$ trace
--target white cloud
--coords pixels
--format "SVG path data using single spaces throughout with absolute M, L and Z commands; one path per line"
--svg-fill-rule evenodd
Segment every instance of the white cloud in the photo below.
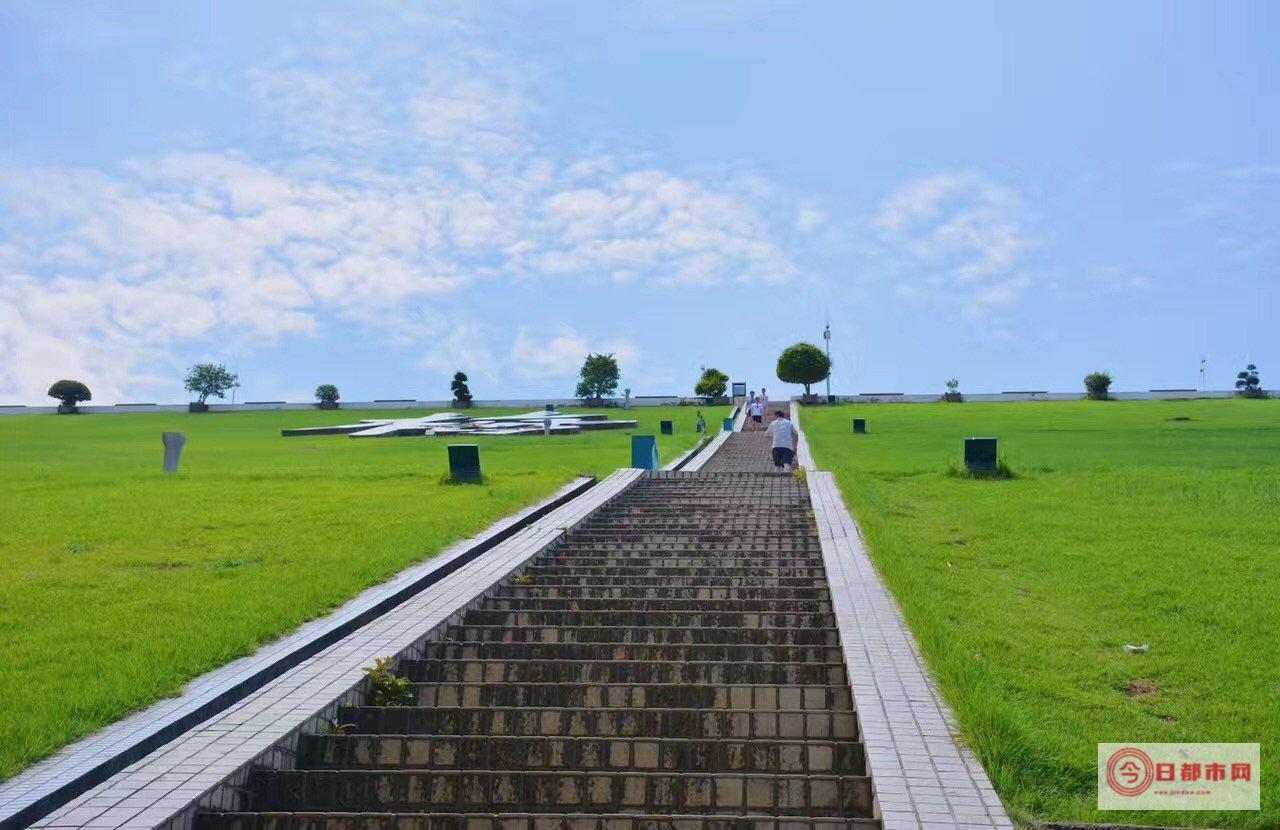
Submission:
M 523 326 L 518 332 L 510 352 L 510 364 L 513 374 L 527 379 L 538 379 L 576 375 L 580 369 L 586 356 L 591 353 L 611 353 L 616 356 L 624 374 L 640 362 L 640 350 L 628 341 L 615 339 L 594 345 L 572 330 L 566 328 L 554 333 L 538 334 Z
M 492 383 L 499 380 L 500 362 L 492 348 L 493 335 L 489 328 L 480 323 L 464 322 L 449 327 L 447 333 L 432 340 L 420 365 L 449 376 L 458 371 L 466 372 L 473 381 L 478 377 Z M 491 393 L 488 397 L 498 397 Z
M 577 155 L 539 135 L 535 70 L 487 47 L 468 20 L 388 6 L 384 12 L 315 21 L 253 67 L 228 67 L 197 57 L 172 72 L 244 97 L 259 109 L 262 130 L 289 142 L 279 157 L 258 157 L 233 149 L 168 153 L 132 159 L 102 170 L 58 166 L 35 170 L 0 167 L 0 312 L 6 324 L 1 344 L 0 399 L 37 400 L 53 377 L 77 374 L 116 401 L 143 390 L 183 345 L 216 335 L 251 345 L 285 337 L 323 336 L 329 318 L 358 322 L 384 341 L 409 346 L 431 337 L 424 361 L 482 363 L 472 330 L 447 325 L 435 307 L 438 298 L 506 279 L 555 278 L 708 285 L 786 282 L 802 272 L 787 234 L 818 222 L 818 208 L 791 206 L 758 177 L 679 173 L 631 164 L 607 154 Z M 571 352 L 576 372 L 588 344 L 564 332 L 534 345 L 528 333 L 516 342 L 533 373 L 563 374 Z M 625 354 L 633 345 L 592 344 Z
M 796 230 L 801 233 L 810 233 L 823 226 L 827 222 L 827 217 L 824 211 L 811 205 L 802 205 L 797 212 L 795 223 Z
M 532 268 L 554 274 L 607 276 L 620 283 L 635 281 L 643 273 L 664 284 L 781 283 L 796 277 L 800 269 L 777 242 L 777 235 L 756 195 L 731 182 L 714 188 L 699 181 L 656 170 L 601 174 L 580 165 L 573 171 L 575 180 L 593 179 L 591 186 L 562 191 L 549 196 L 542 204 L 541 221 L 548 244 L 531 263 Z
M 904 273 L 910 274 L 899 287 L 899 294 L 942 297 L 959 301 L 969 314 L 1012 307 L 1034 282 L 1026 272 L 1025 256 L 1032 246 L 1019 192 L 972 173 L 943 173 L 910 181 L 898 188 L 880 206 L 871 222 L 890 252 L 905 262 Z

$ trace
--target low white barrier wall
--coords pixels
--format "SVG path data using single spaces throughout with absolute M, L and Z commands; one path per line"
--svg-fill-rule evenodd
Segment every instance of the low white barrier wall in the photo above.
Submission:
M 1110 396 L 1116 400 L 1228 399 L 1238 394 L 1233 390 L 1157 389 L 1145 391 L 1113 392 Z M 1083 400 L 1084 393 L 1019 390 L 996 393 L 962 393 L 965 402 L 1014 402 Z M 441 400 L 378 399 L 373 401 L 343 401 L 340 408 L 344 410 L 382 410 L 451 409 L 453 401 Z M 940 403 L 943 395 L 891 392 L 868 392 L 835 396 L 837 403 Z M 163 413 L 187 412 L 188 404 L 125 403 L 113 405 L 86 405 L 78 408 L 82 414 Z M 317 409 L 314 402 L 251 402 L 238 403 L 210 403 L 209 412 L 217 413 L 278 410 L 304 411 Z M 478 408 L 539 409 L 550 403 L 558 407 L 582 406 L 582 400 L 574 398 L 538 399 L 508 399 L 474 400 L 472 406 Z M 631 407 L 646 407 L 705 404 L 702 398 L 675 396 L 637 396 L 630 399 Z M 57 406 L 0 405 L 0 415 L 29 414 L 56 414 Z M 624 399 L 614 398 L 605 402 L 621 407 Z M 1280 398 L 1280 390 L 1269 390 L 1268 395 Z
M 377 399 L 372 401 L 340 401 L 340 409 L 360 410 L 451 409 L 452 400 Z M 78 410 L 83 414 L 157 413 L 179 413 L 188 411 L 188 404 L 124 403 L 112 405 L 81 405 Z M 209 403 L 209 413 L 281 410 L 292 411 L 314 410 L 318 406 L 313 402 L 250 401 L 233 403 Z M 539 399 L 511 399 L 473 400 L 472 408 L 485 408 L 540 409 L 549 404 L 559 407 L 575 407 L 584 404 L 580 398 L 543 398 Z M 703 398 L 674 396 L 640 396 L 629 399 L 632 407 L 646 407 L 706 404 Z M 0 405 L 0 414 L 56 414 L 57 406 Z M 605 399 L 610 405 L 623 406 L 623 398 Z

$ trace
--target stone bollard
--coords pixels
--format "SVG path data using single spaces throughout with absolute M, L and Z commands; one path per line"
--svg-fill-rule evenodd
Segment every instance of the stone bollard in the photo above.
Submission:
M 669 420 L 662 420 L 660 423 L 660 432 L 664 435 L 673 435 L 673 421 Z
M 650 435 L 633 435 L 631 442 L 631 467 L 647 470 L 655 471 L 659 469 L 659 460 L 656 436 Z
M 964 440 L 964 462 L 967 469 L 977 472 L 992 473 L 997 469 L 997 439 L 993 437 L 971 437 Z
M 472 444 L 448 445 L 448 453 L 451 477 L 454 481 L 468 483 L 480 483 L 482 479 L 478 445 Z
M 853 434 L 866 434 L 866 419 L 861 418 L 857 418 L 852 421 Z
M 162 439 L 164 448 L 163 465 L 163 474 L 172 474 L 178 472 L 181 455 L 186 441 L 184 434 L 176 432 L 163 432 Z

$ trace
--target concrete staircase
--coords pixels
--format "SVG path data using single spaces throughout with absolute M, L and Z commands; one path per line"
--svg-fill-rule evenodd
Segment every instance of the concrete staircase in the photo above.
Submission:
M 790 477 L 754 472 L 652 473 L 442 632 L 419 659 L 402 661 L 397 670 L 412 681 L 414 706 L 356 707 L 341 713 L 349 734 L 304 735 L 294 769 L 256 771 L 245 794 L 246 812 L 202 814 L 198 825 L 209 830 L 384 828 L 388 830 L 704 830 L 874 827 L 873 796 L 805 487 Z M 729 437 L 720 468 L 770 470 L 767 442 L 746 433 Z

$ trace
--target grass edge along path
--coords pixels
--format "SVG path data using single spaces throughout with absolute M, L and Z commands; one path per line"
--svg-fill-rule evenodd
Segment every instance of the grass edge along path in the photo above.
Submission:
M 659 433 L 658 420 L 675 420 L 675 435 L 657 435 L 664 464 L 694 444 L 695 407 L 607 410 L 610 419 L 639 419 L 639 430 L 608 430 L 569 436 L 491 436 L 472 439 L 408 437 L 371 439 L 325 436 L 282 438 L 280 428 L 345 423 L 364 417 L 410 417 L 411 411 L 264 412 L 190 415 L 178 413 L 66 416 L 31 415 L 0 417 L 0 639 L 5 644 L 0 679 L 0 781 L 65 745 L 160 699 L 179 694 L 188 682 L 334 609 L 354 596 L 554 492 L 581 472 L 602 477 L 629 463 L 631 433 Z M 485 485 L 446 485 L 447 443 L 479 443 Z M 182 430 L 188 438 L 179 475 L 162 477 L 160 432 Z M 723 408 L 703 408 L 708 424 L 718 423 Z
M 900 607 L 947 702 L 1009 809 L 1019 820 L 1256 828 L 1280 827 L 1280 783 L 1274 737 L 1280 733 L 1280 575 L 1275 567 L 1276 538 L 1280 538 L 1280 401 L 1215 401 L 853 405 L 806 408 L 802 419 L 817 468 L 832 471 L 867 540 L 870 556 Z M 1259 742 L 1262 746 L 1262 811 L 1210 811 L 1099 812 L 1096 808 L 1096 743 L 1105 742 Z M 995 435 L 1018 477 L 1011 481 L 976 481 L 948 474 L 969 435 Z M 868 418 L 868 434 L 852 435 L 850 420 Z M 1126 654 L 1126 643 L 1151 645 L 1147 655 Z

